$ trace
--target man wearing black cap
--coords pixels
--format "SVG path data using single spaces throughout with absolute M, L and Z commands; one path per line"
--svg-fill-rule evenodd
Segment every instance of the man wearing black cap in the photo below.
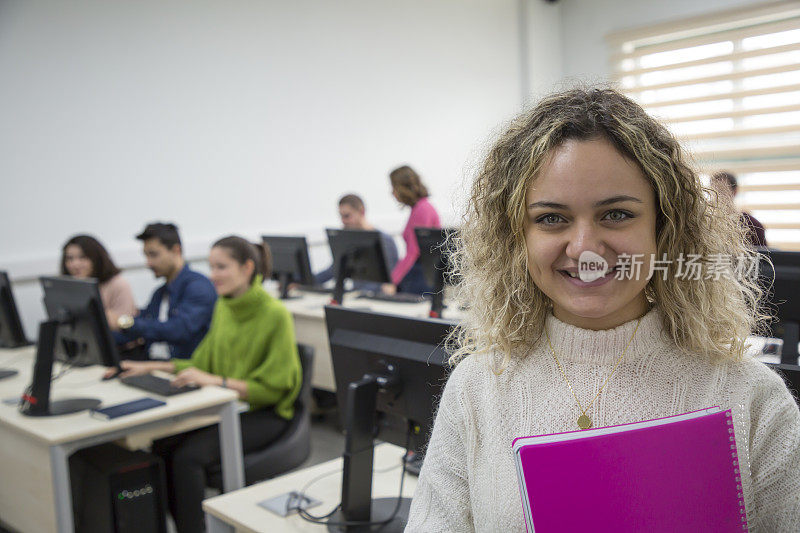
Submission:
M 166 283 L 155 291 L 148 306 L 140 311 L 138 316 L 109 316 L 109 326 L 113 329 L 118 343 L 125 344 L 137 341 L 143 342 L 150 359 L 188 358 L 207 333 L 216 299 L 216 292 L 211 282 L 200 273 L 190 270 L 183 257 L 181 243 L 177 227 L 170 223 L 151 223 L 136 238 L 142 241 L 148 267 L 152 270 L 156 277 L 165 278 Z

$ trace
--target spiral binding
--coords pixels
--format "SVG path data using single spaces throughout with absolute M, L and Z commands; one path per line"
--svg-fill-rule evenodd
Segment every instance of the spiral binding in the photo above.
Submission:
M 746 533 L 749 532 L 743 492 L 737 449 L 735 439 L 734 429 L 731 410 L 725 411 L 728 429 L 731 454 L 736 486 L 738 493 L 739 510 L 741 517 L 741 523 L 742 531 Z

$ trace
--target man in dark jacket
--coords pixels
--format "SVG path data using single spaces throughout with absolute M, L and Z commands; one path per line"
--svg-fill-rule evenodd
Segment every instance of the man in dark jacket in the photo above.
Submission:
M 216 292 L 211 282 L 203 275 L 188 268 L 182 253 L 182 247 L 177 227 L 170 223 L 154 223 L 148 225 L 136 238 L 142 241 L 148 267 L 152 270 L 156 277 L 163 278 L 167 281 L 154 292 L 149 304 L 135 317 L 125 315 L 108 317 L 109 325 L 114 332 L 117 343 L 128 345 L 138 343 L 143 344 L 150 359 L 189 358 L 208 330 L 216 298 Z

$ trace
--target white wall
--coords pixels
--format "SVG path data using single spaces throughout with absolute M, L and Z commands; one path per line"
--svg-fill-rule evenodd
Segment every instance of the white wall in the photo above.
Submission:
M 338 225 L 335 201 L 343 192 L 356 191 L 366 199 L 369 217 L 381 228 L 399 233 L 407 215 L 390 197 L 387 172 L 396 165 L 410 163 L 421 173 L 445 222 L 453 222 L 463 182 L 496 126 L 520 110 L 523 56 L 520 44 L 517 0 L 295 1 L 172 1 L 46 0 L 37 2 L 0 2 L 0 73 L 0 269 L 9 270 L 29 335 L 42 314 L 36 275 L 54 273 L 61 244 L 73 233 L 88 232 L 99 236 L 122 266 L 141 268 L 139 245 L 132 237 L 150 220 L 170 220 L 179 224 L 189 257 L 203 257 L 212 239 L 234 232 L 255 238 L 262 233 L 304 233 L 318 241 L 324 227 Z M 558 79 L 561 61 L 542 62 L 532 53 L 525 62 L 531 77 Z M 519 0 L 535 20 L 557 20 L 557 9 L 538 0 Z M 130 271 L 139 304 L 143 304 L 155 283 L 148 271 Z M 529 34 L 528 46 L 536 50 L 558 49 L 557 32 Z
M 562 24 L 562 6 L 559 2 L 551 3 L 541 0 L 521 0 L 520 4 L 524 26 L 521 32 L 523 43 L 522 53 L 524 56 L 522 69 L 523 73 L 523 105 L 533 105 L 538 98 L 557 89 L 563 75 Z
M 655 24 L 732 9 L 743 6 L 770 3 L 771 0 L 579 0 L 561 0 L 561 46 L 563 57 L 563 72 L 565 77 L 593 82 L 602 82 L 607 80 L 611 73 L 608 61 L 608 50 L 604 37 L 612 32 L 634 28 L 650 24 Z

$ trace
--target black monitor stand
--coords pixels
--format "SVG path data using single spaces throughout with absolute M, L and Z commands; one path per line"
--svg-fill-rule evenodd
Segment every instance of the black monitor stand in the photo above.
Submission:
M 29 393 L 23 396 L 22 400 L 25 406 L 21 412 L 26 416 L 54 416 L 73 413 L 98 407 L 102 401 L 91 398 L 78 398 L 50 401 L 50 394 L 52 370 L 54 358 L 54 351 L 59 323 L 56 319 L 42 322 L 39 329 L 39 339 L 33 373 L 33 379 Z
M 392 367 L 388 366 L 386 375 L 367 374 L 360 380 L 350 383 L 347 393 L 345 429 L 346 433 L 343 465 L 341 508 L 329 520 L 328 531 L 336 532 L 361 533 L 375 531 L 376 525 L 355 525 L 359 523 L 372 523 L 384 521 L 391 517 L 398 505 L 398 498 L 388 498 L 372 499 L 371 494 L 372 483 L 377 395 L 379 391 L 390 391 L 399 386 L 399 380 L 392 376 Z M 403 531 L 407 522 L 411 502 L 410 498 L 402 498 L 399 504 L 399 508 L 393 520 L 380 528 L 381 533 L 399 533 Z M 338 524 L 354 522 L 353 526 L 342 526 Z
M 291 274 L 287 272 L 282 273 L 278 274 L 279 289 L 280 295 L 280 300 L 295 299 L 301 298 L 301 296 L 293 296 L 289 294 L 289 286 L 293 278 Z
M 784 331 L 780 336 L 783 340 L 780 363 L 785 364 L 798 365 L 798 358 L 800 354 L 798 354 L 798 344 L 800 341 L 800 323 L 793 321 L 783 321 L 777 326 Z
M 331 302 L 332 305 L 341 305 L 343 301 L 344 291 L 344 284 L 345 280 L 348 276 L 349 272 L 347 272 L 348 266 L 348 254 L 342 254 L 340 258 L 336 278 L 334 289 Z
M 5 349 L 11 349 L 29 346 L 33 344 L 24 337 L 21 324 L 17 318 L 17 325 L 11 327 L 12 331 L 15 327 L 18 331 L 14 336 L 18 337 L 10 342 L 0 339 L 0 348 Z M 0 313 L 5 311 L 6 317 L 18 317 L 17 313 L 11 298 L 4 298 L 0 295 L 0 306 L 5 306 L 9 309 L 0 309 Z M 11 369 L 4 369 L 0 368 L 0 380 L 12 377 L 18 374 L 18 371 Z M 0 329 L 5 326 L 0 325 Z
M 444 259 L 441 257 L 436 266 L 436 270 L 435 283 L 433 289 L 433 293 L 431 301 L 431 308 L 428 315 L 433 318 L 442 318 L 444 306 L 444 292 L 446 272 L 445 270 L 447 266 Z

